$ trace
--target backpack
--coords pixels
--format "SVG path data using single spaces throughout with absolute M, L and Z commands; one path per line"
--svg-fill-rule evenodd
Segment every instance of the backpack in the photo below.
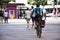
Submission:
M 34 8 L 32 12 L 32 17 L 34 17 L 38 14 L 42 16 L 43 16 L 41 12 L 40 8 Z
M 35 15 L 40 15 L 40 8 L 36 8 L 36 12 Z
M 41 11 L 40 13 L 40 8 L 36 8 L 36 11 L 35 16 L 40 17 L 42 18 Z
M 45 20 L 42 20 L 43 15 L 41 15 L 40 8 L 36 8 L 35 20 L 40 21 L 39 20 L 41 21 L 40 25 L 41 23 L 40 27 L 41 25 L 41 28 L 44 28 L 45 26 Z M 38 19 L 38 20 L 37 20 L 37 19 Z
M 35 20 L 38 20 L 36 21 L 41 20 L 42 20 L 42 15 L 40 13 L 40 8 L 36 8 L 35 13 Z

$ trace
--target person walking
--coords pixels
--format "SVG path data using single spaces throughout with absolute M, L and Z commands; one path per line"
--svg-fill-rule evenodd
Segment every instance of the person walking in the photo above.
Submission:
M 33 15 L 34 15 L 34 19 L 35 25 L 34 24 L 36 31 L 37 35 L 40 39 L 42 31 L 42 27 L 44 27 L 43 23 L 42 22 L 43 12 L 43 8 L 38 7 L 40 6 L 40 4 L 36 4 L 36 8 L 33 9 L 31 17 Z
M 46 21 L 46 16 L 47 10 L 46 12 L 45 8 L 43 8 L 43 17 Z
M 0 21 L 2 25 L 3 23 L 3 13 L 0 9 Z
M 8 23 L 8 13 L 5 9 L 4 15 L 4 19 L 5 23 Z
M 31 16 L 32 20 L 32 28 L 34 28 L 34 16 L 35 15 L 29 14 L 33 16 Z M 31 13 L 33 11 L 34 7 L 32 5 L 31 8 Z
M 55 19 L 57 11 L 55 7 L 52 11 L 52 12 L 54 16 Z
M 27 28 L 30 29 L 29 27 L 29 23 L 31 16 L 30 18 L 31 11 L 28 7 L 27 10 L 25 12 L 25 18 L 27 22 Z

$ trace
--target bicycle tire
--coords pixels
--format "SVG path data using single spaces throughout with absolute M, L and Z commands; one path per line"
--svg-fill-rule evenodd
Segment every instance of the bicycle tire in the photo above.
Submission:
M 39 27 L 39 38 L 41 38 L 41 30 L 42 32 L 40 25 Z
M 41 38 L 41 34 L 42 28 L 41 27 L 37 25 L 37 27 L 36 32 L 38 37 Z

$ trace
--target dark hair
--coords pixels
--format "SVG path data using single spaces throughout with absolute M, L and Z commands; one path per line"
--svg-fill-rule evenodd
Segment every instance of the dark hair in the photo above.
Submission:
M 35 7 L 31 6 L 32 9 Z
M 27 3 L 30 4 L 30 2 Z
M 27 9 L 28 10 L 29 10 L 28 6 Z
M 37 4 L 36 3 L 36 7 L 39 7 L 41 5 Z
M 55 10 L 56 12 L 56 7 Z

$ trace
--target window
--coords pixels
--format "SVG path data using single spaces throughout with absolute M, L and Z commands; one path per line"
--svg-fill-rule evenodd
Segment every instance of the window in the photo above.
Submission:
M 49 8 L 51 9 L 47 9 L 45 10 L 49 13 L 52 13 L 53 8 Z
M 57 0 L 54 0 L 54 4 L 56 5 L 57 4 Z

